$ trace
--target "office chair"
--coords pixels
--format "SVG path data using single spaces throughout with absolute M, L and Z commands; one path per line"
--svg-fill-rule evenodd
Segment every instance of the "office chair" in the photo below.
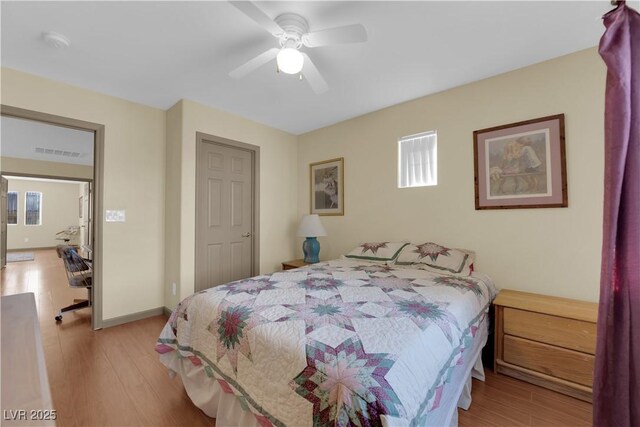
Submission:
M 88 292 L 88 299 L 74 299 L 74 304 L 70 305 L 59 310 L 58 314 L 54 317 L 57 322 L 62 321 L 63 313 L 74 311 L 92 306 L 92 270 L 91 263 L 80 256 L 77 252 L 75 247 L 64 245 L 58 245 L 56 248 L 59 258 L 63 260 L 69 284 L 72 288 L 86 288 Z

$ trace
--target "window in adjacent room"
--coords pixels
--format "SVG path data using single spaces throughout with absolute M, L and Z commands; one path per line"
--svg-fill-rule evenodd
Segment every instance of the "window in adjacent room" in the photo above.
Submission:
M 7 193 L 7 209 L 8 213 L 7 220 L 7 224 L 12 225 L 17 225 L 18 203 L 18 193 L 13 191 Z
M 42 193 L 36 192 L 27 191 L 25 194 L 25 225 L 41 225 L 42 199 Z
M 398 188 L 404 188 L 437 185 L 437 134 L 435 130 L 414 135 L 403 137 L 398 140 Z

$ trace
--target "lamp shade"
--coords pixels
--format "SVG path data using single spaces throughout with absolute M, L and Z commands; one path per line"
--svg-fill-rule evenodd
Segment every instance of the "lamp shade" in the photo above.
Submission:
M 297 236 L 302 237 L 311 237 L 326 236 L 327 233 L 320 220 L 319 215 L 315 214 L 311 214 L 309 215 L 304 215 L 300 223 L 299 227 L 297 231 Z

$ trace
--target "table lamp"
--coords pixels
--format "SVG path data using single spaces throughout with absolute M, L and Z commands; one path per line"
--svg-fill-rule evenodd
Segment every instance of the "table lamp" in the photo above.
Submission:
M 306 238 L 303 244 L 304 261 L 308 263 L 315 263 L 319 262 L 319 257 L 320 245 L 316 238 L 319 236 L 326 236 L 327 234 L 320 220 L 319 215 L 315 214 L 311 214 L 309 215 L 304 215 L 297 231 L 297 236 Z

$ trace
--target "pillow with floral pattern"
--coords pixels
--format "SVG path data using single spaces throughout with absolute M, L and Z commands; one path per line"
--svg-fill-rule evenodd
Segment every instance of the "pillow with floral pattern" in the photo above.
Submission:
M 465 276 L 470 275 L 472 271 L 471 267 L 475 258 L 475 253 L 471 251 L 449 248 L 443 246 L 433 242 L 426 242 L 419 244 L 411 244 L 405 247 L 399 255 L 396 261 L 396 265 L 411 265 L 438 273 L 445 274 Z
M 393 262 L 404 247 L 410 244 L 409 243 L 403 242 L 370 242 L 366 243 L 363 243 L 344 256 L 345 258 L 355 260 L 363 260 L 375 262 Z

